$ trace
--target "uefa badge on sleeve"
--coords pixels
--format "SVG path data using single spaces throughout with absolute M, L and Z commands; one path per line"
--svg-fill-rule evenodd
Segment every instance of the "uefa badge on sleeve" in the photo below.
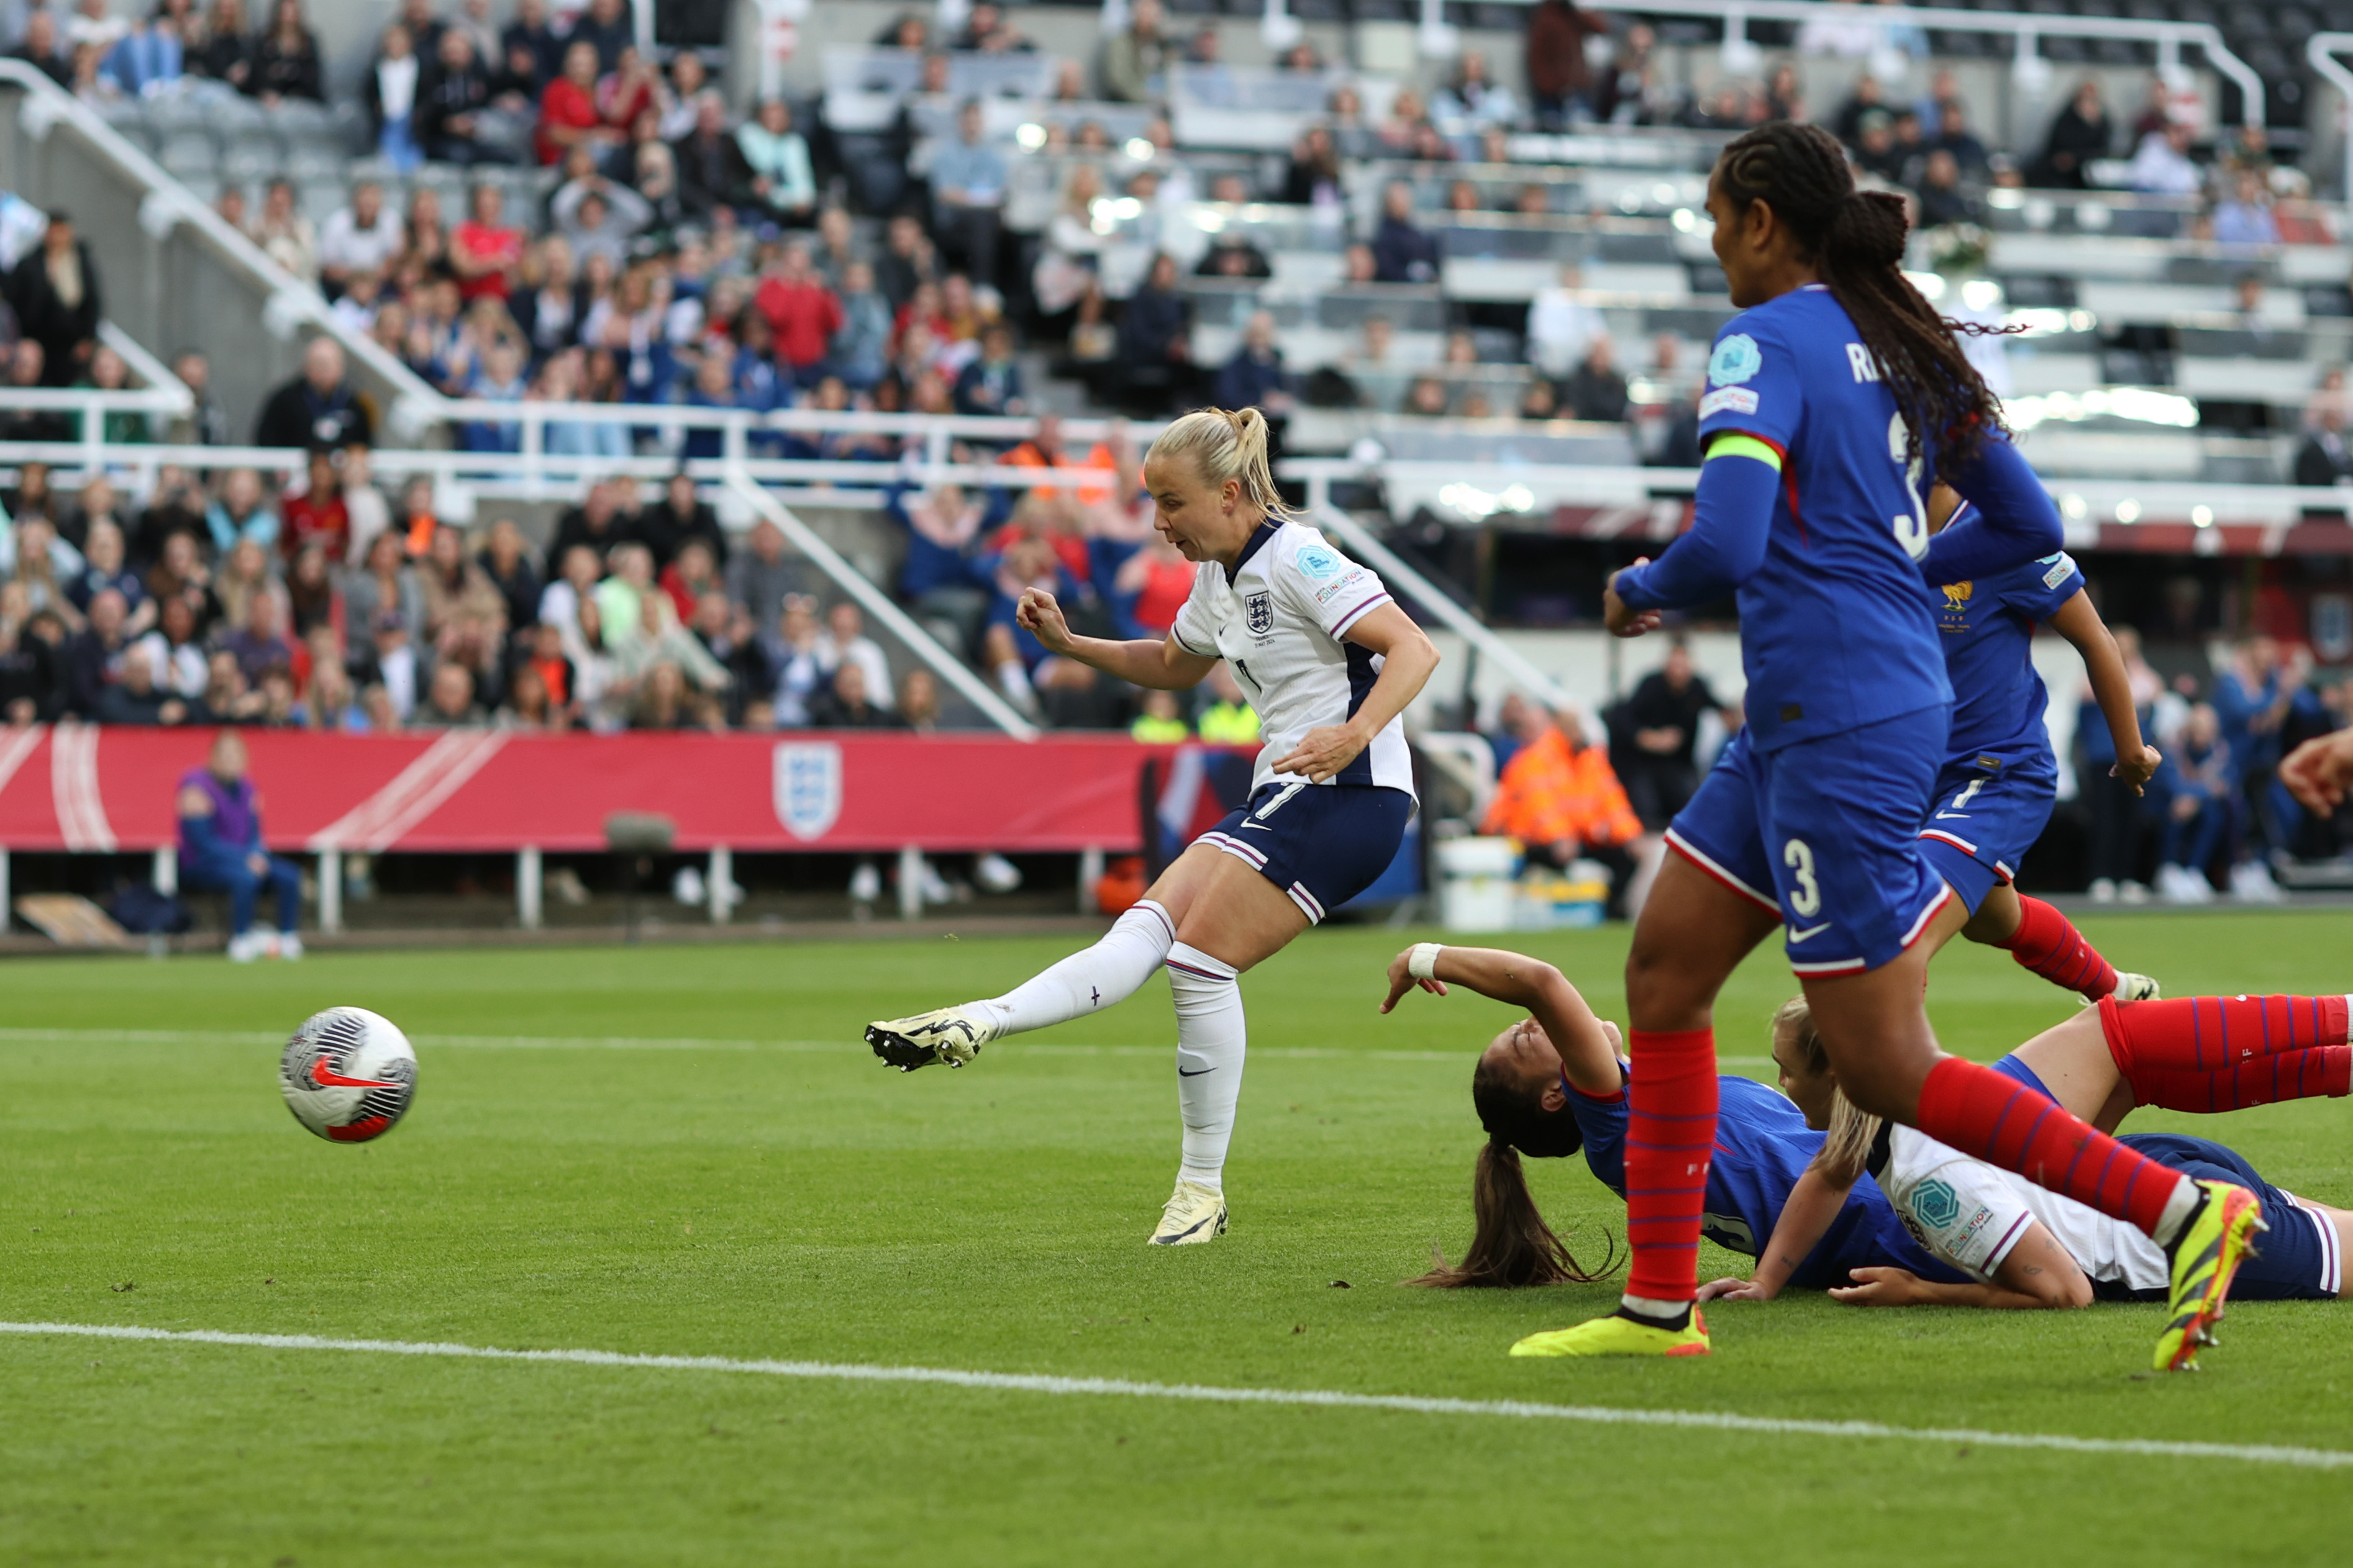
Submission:
M 1264 637 L 1271 632 L 1273 621 L 1270 592 L 1258 592 L 1247 595 L 1245 603 L 1247 630 L 1254 637 Z

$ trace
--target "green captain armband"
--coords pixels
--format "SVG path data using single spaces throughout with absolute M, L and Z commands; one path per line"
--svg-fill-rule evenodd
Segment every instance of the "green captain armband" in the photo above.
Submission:
M 1781 470 L 1783 464 L 1781 454 L 1767 442 L 1754 437 L 1735 434 L 1720 437 L 1708 447 L 1704 462 L 1727 457 L 1746 457 L 1761 462 L 1777 473 Z

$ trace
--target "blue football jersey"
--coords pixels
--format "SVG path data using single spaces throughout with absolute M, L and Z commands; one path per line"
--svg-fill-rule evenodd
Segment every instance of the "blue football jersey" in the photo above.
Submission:
M 1786 294 L 1733 318 L 1715 339 L 1700 409 L 1702 445 L 1725 436 L 1752 436 L 1781 454 L 1781 494 L 1774 508 L 1764 565 L 1737 589 L 1749 727 L 1767 752 L 1951 700 L 1936 631 L 1917 587 L 1928 541 L 1925 499 L 1932 481 L 1925 461 L 1907 461 L 1906 426 L 1851 319 L 1827 289 L 1815 284 Z
M 2058 612 L 2085 584 L 2074 560 L 2063 551 L 1987 578 L 1926 587 L 1925 595 L 1934 615 L 1955 700 L 1947 761 L 1964 763 L 1979 755 L 2002 763 L 2049 752 L 2051 743 L 2044 719 L 2048 692 L 2031 663 L 2030 649 L 2034 625 Z
M 1824 1135 L 1808 1129 L 1796 1105 L 1773 1089 L 1744 1077 L 1719 1078 L 1720 1110 L 1705 1196 L 1703 1233 L 1725 1248 L 1755 1258 L 1769 1238 L 1794 1185 L 1821 1146 Z M 1930 1280 L 1964 1283 L 1966 1277 L 1940 1262 L 1911 1238 L 1876 1184 L 1867 1175 L 1858 1180 L 1836 1220 L 1789 1282 L 1802 1289 L 1819 1289 L 1850 1283 L 1848 1269 L 1873 1266 L 1899 1266 Z M 1629 1113 L 1625 1095 L 1604 1100 L 1572 1092 L 1568 1100 L 1582 1133 L 1584 1155 L 1594 1176 L 1622 1197 L 1625 1186 L 1624 1145 Z

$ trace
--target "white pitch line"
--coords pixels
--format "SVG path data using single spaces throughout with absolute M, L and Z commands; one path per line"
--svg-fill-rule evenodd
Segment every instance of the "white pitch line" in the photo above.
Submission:
M 685 1038 L 613 1037 L 526 1037 L 415 1034 L 410 1037 L 418 1046 L 463 1049 L 594 1049 L 819 1053 L 838 1051 L 855 1055 L 863 1042 L 838 1040 Z M 193 1044 L 283 1045 L 283 1037 L 264 1032 L 122 1030 L 29 1027 L 0 1027 L 0 1043 L 51 1041 L 100 1044 Z M 1472 1059 L 1472 1051 L 1371 1049 L 1278 1046 L 1252 1047 L 1254 1058 L 1463 1063 Z M 1047 1042 L 1001 1041 L 988 1047 L 989 1053 L 1166 1057 L 1173 1047 Z M 1769 1056 L 1723 1056 L 1718 1065 L 1735 1068 L 1760 1068 L 1772 1065 Z
M 1271 1388 L 1229 1387 L 905 1366 L 628 1353 L 580 1349 L 518 1350 L 450 1343 L 159 1329 L 133 1326 L 0 1321 L 0 1333 L 268 1349 L 567 1364 L 634 1370 L 705 1372 L 850 1383 L 902 1383 L 1065 1396 L 1117 1396 L 1199 1403 L 1371 1410 L 1410 1414 L 1697 1429 L 1746 1434 L 1885 1440 L 2147 1458 L 2231 1460 L 2267 1466 L 2331 1470 L 2353 1468 L 2353 1450 L 1888 1426 L 1881 1423 L 1759 1417 L 1716 1412 L 1635 1409 Z

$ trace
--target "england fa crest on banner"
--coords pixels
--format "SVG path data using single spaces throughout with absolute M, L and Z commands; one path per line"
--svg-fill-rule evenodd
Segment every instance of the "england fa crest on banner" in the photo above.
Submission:
M 838 821 L 842 802 L 842 759 L 839 745 L 829 742 L 792 742 L 777 744 L 773 754 L 773 790 L 775 812 L 781 825 L 796 837 L 807 842 L 823 837 Z
M 1245 603 L 1247 629 L 1252 636 L 1264 637 L 1271 631 L 1273 618 L 1270 593 L 1261 592 L 1247 595 Z

